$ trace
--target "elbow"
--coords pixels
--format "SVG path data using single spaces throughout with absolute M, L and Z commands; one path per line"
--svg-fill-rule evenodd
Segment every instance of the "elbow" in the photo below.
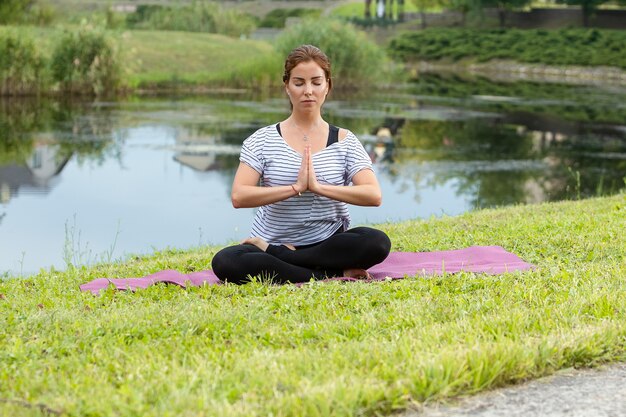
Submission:
M 379 192 L 372 196 L 371 205 L 372 206 L 377 207 L 381 206 L 382 202 L 382 193 Z
M 243 207 L 243 203 L 239 194 L 233 191 L 231 194 L 231 200 L 232 206 L 236 209 L 241 208 Z

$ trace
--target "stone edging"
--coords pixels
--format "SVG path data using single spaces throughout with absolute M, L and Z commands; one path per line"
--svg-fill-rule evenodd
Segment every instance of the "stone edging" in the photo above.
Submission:
M 552 82 L 558 82 L 570 84 L 609 84 L 626 85 L 626 71 L 615 67 L 555 66 L 540 64 L 521 63 L 512 61 L 492 61 L 484 63 L 467 62 L 451 63 L 420 61 L 413 64 L 409 64 L 409 68 L 419 72 L 460 72 L 486 76 L 493 79 L 516 81 L 521 80 Z

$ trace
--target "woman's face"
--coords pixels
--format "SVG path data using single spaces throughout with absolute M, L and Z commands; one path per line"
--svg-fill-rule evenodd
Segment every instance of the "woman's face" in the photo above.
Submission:
M 329 85 L 323 69 L 314 61 L 303 62 L 297 65 L 292 69 L 289 80 L 285 85 L 286 91 L 292 104 L 294 111 L 303 111 L 320 110 L 324 102 L 329 91 Z

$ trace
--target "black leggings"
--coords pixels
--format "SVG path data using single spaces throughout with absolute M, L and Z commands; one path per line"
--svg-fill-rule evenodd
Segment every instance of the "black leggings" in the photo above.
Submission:
M 391 243 L 386 233 L 376 229 L 365 227 L 359 227 L 337 233 L 323 241 L 315 244 L 299 247 L 294 251 L 282 245 L 270 245 L 266 252 L 251 244 L 242 244 L 225 248 L 219 251 L 212 260 L 213 271 L 223 281 L 239 284 L 247 282 L 251 276 L 267 277 L 278 283 L 293 282 L 308 282 L 311 278 L 320 279 L 343 275 L 345 269 L 367 269 L 383 261 L 390 253 Z

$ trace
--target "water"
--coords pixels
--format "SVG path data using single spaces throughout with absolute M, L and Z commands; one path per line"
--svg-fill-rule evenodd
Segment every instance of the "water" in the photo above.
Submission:
M 228 198 L 242 140 L 256 129 L 287 117 L 287 103 L 282 97 L 212 96 L 134 98 L 120 102 L 66 103 L 51 101 L 5 101 L 0 104 L 0 276 L 25 275 L 47 268 L 114 260 L 170 247 L 185 248 L 206 244 L 226 244 L 246 237 L 254 214 L 253 209 L 233 209 Z M 355 96 L 335 96 L 326 106 L 326 119 L 357 133 L 373 158 L 385 200 L 380 208 L 351 207 L 353 225 L 457 214 L 476 208 L 567 199 L 615 193 L 624 187 L 626 172 L 626 94 L 625 90 L 521 83 L 500 85 L 486 81 L 425 77 L 391 91 Z

